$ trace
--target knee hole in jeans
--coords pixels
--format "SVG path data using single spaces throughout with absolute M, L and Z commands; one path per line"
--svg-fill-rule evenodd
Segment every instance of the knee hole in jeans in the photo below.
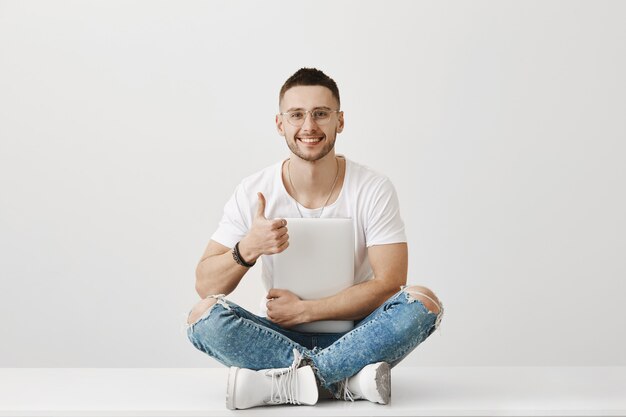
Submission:
M 201 300 L 194 306 L 189 314 L 187 322 L 190 325 L 197 323 L 210 308 L 217 302 L 217 298 L 210 298 L 210 297 Z
M 432 291 L 425 287 L 419 286 L 411 286 L 404 289 L 411 300 L 419 300 L 428 310 L 434 314 L 439 314 L 440 310 L 441 303 Z

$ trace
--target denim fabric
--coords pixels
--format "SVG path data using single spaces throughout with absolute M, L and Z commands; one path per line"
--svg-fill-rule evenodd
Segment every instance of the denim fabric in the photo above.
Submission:
M 225 365 L 251 369 L 284 368 L 292 365 L 294 348 L 301 352 L 306 362 L 312 366 L 320 383 L 334 394 L 339 397 L 340 383 L 369 364 L 384 361 L 394 366 L 437 329 L 443 313 L 443 305 L 438 314 L 431 313 L 420 300 L 409 295 L 403 288 L 369 315 L 356 323 L 354 329 L 345 333 L 302 333 L 282 328 L 265 318 L 253 314 L 232 302 L 220 297 L 195 323 L 187 326 L 187 336 L 195 347 Z

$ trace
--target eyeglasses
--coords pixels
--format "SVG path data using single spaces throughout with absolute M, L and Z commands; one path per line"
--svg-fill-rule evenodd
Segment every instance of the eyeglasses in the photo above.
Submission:
M 319 109 L 316 109 L 308 111 L 300 110 L 296 110 L 287 112 L 279 113 L 282 116 L 286 116 L 287 121 L 292 125 L 296 127 L 302 126 L 305 122 L 307 113 L 311 115 L 316 124 L 321 125 L 325 125 L 330 121 L 332 113 L 339 113 L 339 110 Z

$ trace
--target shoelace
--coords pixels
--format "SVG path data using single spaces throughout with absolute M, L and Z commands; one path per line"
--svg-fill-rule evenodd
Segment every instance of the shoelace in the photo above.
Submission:
M 348 389 L 349 378 L 345 378 L 345 380 L 341 381 L 340 384 L 340 393 L 343 397 L 344 402 L 345 401 L 349 401 L 354 402 L 355 399 L 359 399 Z M 342 394 L 341 393 L 342 391 L 344 393 Z
M 299 405 L 298 396 L 298 386 L 297 369 L 302 359 L 302 355 L 297 349 L 293 349 L 294 357 L 292 365 L 288 368 L 272 369 L 267 371 L 266 375 L 272 377 L 272 385 L 270 397 L 268 404 L 294 404 Z

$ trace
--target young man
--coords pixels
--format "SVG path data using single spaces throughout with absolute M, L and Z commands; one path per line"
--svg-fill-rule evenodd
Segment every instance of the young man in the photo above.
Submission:
M 438 327 L 443 314 L 443 306 L 431 290 L 420 286 L 406 287 L 408 260 L 406 238 L 395 189 L 387 177 L 335 153 L 336 136 L 344 129 L 344 118 L 336 83 L 320 70 L 303 68 L 290 77 L 281 88 L 276 126 L 290 150 L 289 158 L 244 179 L 225 206 L 223 218 L 208 244 L 196 270 L 196 290 L 202 299 L 191 309 L 187 323 L 188 336 L 195 347 L 230 367 L 227 394 L 227 408 L 239 409 L 268 404 L 316 404 L 319 391 L 339 399 L 364 399 L 383 404 L 388 403 L 390 394 L 390 370 Z M 333 217 L 352 218 L 358 238 L 355 253 L 355 284 L 333 296 L 316 300 L 302 300 L 286 289 L 271 289 L 272 255 L 289 249 L 288 225 L 285 217 Z M 261 257 L 263 264 L 263 280 L 267 291 L 266 316 L 256 316 L 224 298 L 237 287 L 247 271 Z M 291 329 L 296 325 L 319 320 L 355 320 L 355 329 L 345 333 L 304 334 Z

